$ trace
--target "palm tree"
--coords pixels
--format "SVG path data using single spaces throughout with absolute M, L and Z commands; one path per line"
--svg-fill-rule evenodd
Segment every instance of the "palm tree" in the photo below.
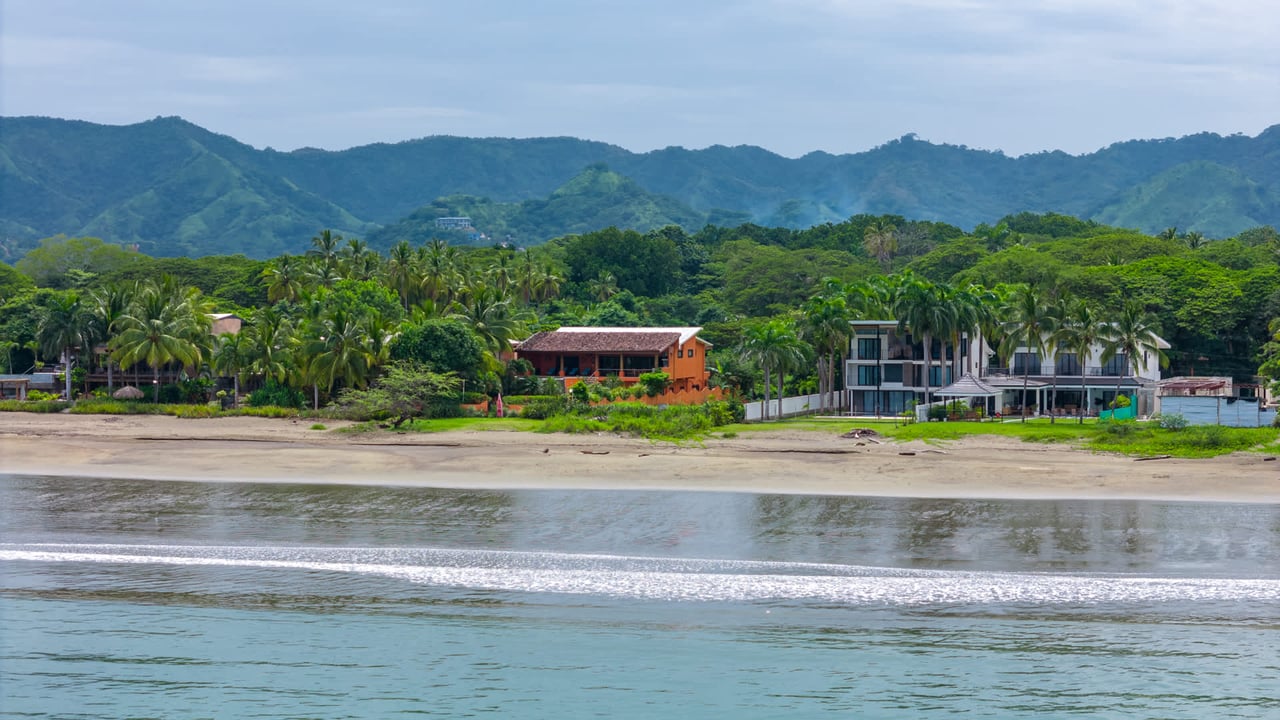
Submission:
M 1188 249 L 1195 250 L 1199 249 L 1205 245 L 1206 240 L 1203 234 L 1197 231 L 1190 231 L 1183 236 L 1183 240 Z
M 1047 357 L 1053 357 L 1053 367 L 1051 393 L 1051 398 L 1048 406 L 1051 424 L 1056 424 L 1056 415 L 1054 411 L 1057 406 L 1057 379 L 1059 363 L 1058 353 L 1066 347 L 1062 342 L 1062 331 L 1069 324 L 1070 304 L 1064 296 L 1056 296 L 1045 309 L 1047 327 L 1048 331 L 1044 338 L 1043 345 Z
M 825 294 L 814 296 L 804 305 L 802 313 L 803 321 L 802 329 L 804 335 L 815 351 L 822 410 L 834 405 L 835 385 L 835 373 L 842 351 L 847 347 L 851 333 L 850 314 L 843 294 Z M 829 405 L 828 394 L 831 400 Z
M 1008 351 L 1012 355 L 1018 347 L 1024 348 L 1035 358 L 1043 357 L 1045 353 L 1044 340 L 1052 330 L 1043 300 L 1037 291 L 1028 285 L 1022 285 L 1015 289 L 1008 301 L 1005 314 L 1004 333 Z M 1026 421 L 1027 393 L 1029 378 L 1030 362 L 1025 362 L 1024 367 L 1024 382 L 1022 394 L 1022 423 Z
M 242 327 L 241 335 L 247 337 L 246 358 L 246 367 L 251 374 L 280 382 L 285 380 L 293 368 L 293 350 L 298 342 L 289 319 L 276 309 L 270 307 L 253 312 Z
M 183 293 L 166 278 L 159 283 L 151 283 L 143 288 L 130 311 L 121 320 L 122 330 L 114 339 L 112 356 L 125 370 L 140 362 L 150 366 L 153 371 L 153 385 L 158 388 L 160 367 L 175 362 L 181 363 L 186 367 L 198 367 L 203 356 L 199 337 L 202 331 L 207 337 L 208 319 L 200 305 L 196 303 L 198 291 Z
M 775 318 L 748 326 L 745 330 L 741 350 L 744 355 L 758 363 L 763 371 L 765 391 L 762 417 L 767 420 L 773 370 L 777 371 L 779 378 L 778 416 L 782 411 L 782 398 L 786 370 L 801 365 L 805 360 L 808 348 L 798 335 L 793 321 L 789 319 Z
M 339 253 L 339 248 L 343 240 L 342 236 L 333 234 L 331 230 L 325 229 L 312 239 L 312 250 L 308 251 L 307 256 L 318 258 L 323 267 L 334 268 L 337 264 Z
M 37 339 L 42 349 L 47 353 L 60 355 L 64 366 L 65 395 L 67 402 L 72 401 L 72 375 L 73 349 L 86 347 L 91 339 L 92 319 L 89 310 L 75 291 L 56 294 L 41 311 L 37 325 Z
M 449 246 L 447 242 L 434 238 L 425 249 L 420 258 L 421 263 L 420 282 L 421 288 L 425 295 L 440 304 L 447 304 L 455 298 L 462 275 L 464 261 L 457 248 Z
M 924 370 L 925 404 L 931 404 L 931 387 L 932 343 L 933 339 L 947 336 L 953 324 L 948 307 L 943 303 L 935 286 L 926 280 L 906 276 L 895 300 L 894 312 L 900 332 L 908 332 L 922 343 L 925 362 Z
M 1159 340 L 1154 328 L 1158 327 L 1158 319 L 1152 314 L 1147 312 L 1141 304 L 1130 300 L 1124 306 L 1119 315 L 1110 323 L 1104 326 L 1104 336 L 1105 348 L 1101 361 L 1104 365 L 1120 354 L 1124 354 L 1126 369 L 1132 370 L 1135 379 L 1147 364 L 1145 356 L 1152 353 L 1161 367 L 1168 367 L 1168 358 L 1158 344 Z M 1119 395 L 1123 372 L 1117 377 L 1116 390 L 1116 399 Z
M 864 247 L 869 255 L 877 259 L 880 263 L 884 272 L 888 274 L 893 256 L 897 249 L 897 229 L 890 221 L 883 219 L 873 221 L 865 228 L 863 237 Z
M 139 291 L 137 284 L 110 283 L 98 289 L 91 295 L 90 308 L 96 327 L 96 334 L 108 342 L 120 331 L 122 320 Z M 114 390 L 114 370 L 115 364 L 108 355 L 106 365 L 108 386 L 108 392 Z
M 1156 237 L 1163 240 L 1171 240 L 1176 239 L 1178 235 L 1176 226 L 1172 226 L 1166 228 L 1159 233 L 1158 233 Z
M 611 273 L 603 269 L 596 277 L 588 282 L 588 292 L 590 296 L 600 302 L 606 301 L 611 297 L 619 292 L 616 277 Z
M 494 359 L 498 359 L 511 348 L 510 341 L 522 336 L 524 332 L 524 311 L 515 309 L 509 297 L 499 292 L 494 288 L 482 285 L 468 290 L 455 305 L 455 309 L 451 316 L 468 322 Z
M 375 357 L 370 348 L 369 338 L 360 317 L 341 307 L 325 314 L 317 327 L 313 328 L 311 338 L 307 341 L 304 353 L 304 364 L 307 375 L 316 389 L 322 382 L 329 393 L 339 383 L 346 387 L 363 388 L 366 384 L 374 365 Z
M 409 243 L 403 240 L 391 247 L 386 267 L 386 284 L 399 295 L 402 304 L 405 309 L 409 309 L 418 295 L 418 285 L 421 281 L 417 274 L 417 257 Z
M 214 371 L 233 378 L 233 397 L 236 404 L 239 403 L 241 378 L 249 368 L 252 362 L 252 341 L 250 337 L 240 333 L 224 333 L 218 337 L 211 359 L 211 364 Z
M 1069 305 L 1064 322 L 1059 326 L 1054 334 L 1057 345 L 1075 354 L 1080 365 L 1081 400 L 1077 423 L 1083 423 L 1083 417 L 1087 410 L 1086 361 L 1094 347 L 1104 340 L 1106 333 L 1104 326 L 1099 320 L 1091 306 L 1085 300 L 1077 300 Z
M 283 255 L 262 271 L 261 276 L 268 284 L 267 293 L 269 302 L 288 301 L 293 301 L 299 296 L 302 290 L 302 279 L 305 272 L 305 268 L 298 258 L 288 255 Z

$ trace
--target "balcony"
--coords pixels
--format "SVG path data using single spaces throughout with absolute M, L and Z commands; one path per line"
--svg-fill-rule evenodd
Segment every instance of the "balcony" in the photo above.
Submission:
M 1025 374 L 1037 377 L 1048 377 L 1054 374 L 1052 365 L 1045 362 L 1044 366 L 1032 365 L 1028 370 L 1019 364 L 1012 367 L 990 366 L 985 370 L 988 375 L 996 375 L 1021 376 Z M 1109 364 L 1102 366 L 1086 366 L 1084 374 L 1087 377 L 1109 377 L 1114 378 L 1131 377 L 1132 374 L 1127 367 Z M 1060 378 L 1067 377 L 1080 377 L 1080 368 L 1076 366 L 1066 372 L 1060 367 L 1057 374 Z

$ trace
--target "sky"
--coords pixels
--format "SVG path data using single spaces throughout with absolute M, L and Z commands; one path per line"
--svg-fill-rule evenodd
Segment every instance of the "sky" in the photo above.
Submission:
M 1176 137 L 1201 132 L 1256 134 L 1280 121 L 1280 54 L 1273 49 L 1280 4 L 1255 0 L 697 0 L 538 0 L 426 0 L 191 2 L 168 0 L 3 0 L 0 4 L 0 114 L 63 117 L 120 125 L 173 114 L 256 147 L 337 149 L 437 135 L 521 137 L 570 136 L 607 142 L 638 152 L 673 146 L 755 145 L 792 158 L 817 150 L 836 153 L 862 152 L 911 132 L 921 139 L 1021 155 L 1054 149 L 1081 155 L 1127 139 Z

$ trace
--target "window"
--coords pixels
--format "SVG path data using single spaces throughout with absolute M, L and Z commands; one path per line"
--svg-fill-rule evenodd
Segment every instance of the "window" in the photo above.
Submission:
M 857 343 L 857 359 L 879 359 L 880 355 L 880 342 L 879 338 L 858 338 Z
M 879 368 L 875 366 L 858 366 L 858 379 L 857 384 L 860 386 L 875 386 L 879 384 Z
M 679 349 L 677 353 L 677 357 L 679 358 L 683 358 L 684 356 L 684 351 L 683 349 Z
M 889 364 L 884 366 L 884 381 L 892 383 L 901 383 L 903 380 L 903 366 L 900 364 Z
M 1016 375 L 1029 374 L 1039 374 L 1041 371 L 1040 359 L 1037 353 L 1019 352 L 1014 354 L 1014 364 L 1011 372 Z
M 1077 353 L 1059 353 L 1056 358 L 1056 372 L 1061 375 L 1081 375 L 1081 370 Z

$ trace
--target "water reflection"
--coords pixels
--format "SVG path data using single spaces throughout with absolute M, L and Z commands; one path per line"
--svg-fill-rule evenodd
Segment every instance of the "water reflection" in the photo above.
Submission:
M 1280 576 L 1280 506 L 1124 501 L 1024 501 L 908 499 L 688 492 L 567 491 L 483 491 L 286 484 L 160 482 L 0 476 L 0 536 L 7 542 L 95 542 L 282 546 L 475 548 L 666 557 L 828 563 L 890 567 L 1023 571 L 1165 572 L 1197 575 Z

